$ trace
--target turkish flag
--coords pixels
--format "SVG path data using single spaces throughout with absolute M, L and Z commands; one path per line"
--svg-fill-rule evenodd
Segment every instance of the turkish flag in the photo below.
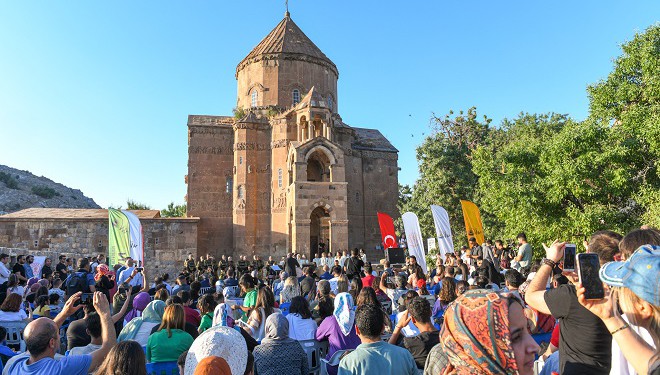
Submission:
M 398 248 L 398 243 L 396 237 L 394 224 L 392 218 L 388 215 L 384 213 L 378 212 L 377 214 L 381 233 L 382 241 L 384 249 L 393 248 Z

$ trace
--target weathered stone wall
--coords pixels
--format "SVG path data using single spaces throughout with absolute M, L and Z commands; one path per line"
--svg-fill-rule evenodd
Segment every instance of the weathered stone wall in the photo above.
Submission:
M 108 247 L 108 219 L 24 219 L 0 217 L 0 252 L 6 252 L 12 255 L 30 254 L 50 257 L 56 262 L 59 254 L 74 258 L 97 255 L 102 253 L 107 255 Z M 167 272 L 174 276 L 183 266 L 183 261 L 189 252 L 197 256 L 197 226 L 199 218 L 157 218 L 155 219 L 141 219 L 144 237 L 145 264 L 148 276 L 151 280 L 155 275 Z

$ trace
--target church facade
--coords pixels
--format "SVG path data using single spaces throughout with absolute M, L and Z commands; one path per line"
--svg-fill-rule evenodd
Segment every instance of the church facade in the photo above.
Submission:
M 356 247 L 365 249 L 370 259 L 381 259 L 382 251 L 376 250 L 381 242 L 376 212 L 384 212 L 394 217 L 398 216 L 398 151 L 378 130 L 354 127 L 345 124 L 338 112 L 338 68 L 298 27 L 287 12 L 284 18 L 237 66 L 238 97 L 234 116 L 189 115 L 188 120 L 188 134 L 187 215 L 200 218 L 197 233 L 198 254 L 257 255 L 279 257 L 288 252 L 302 253 L 309 257 L 318 251 L 319 243 L 334 252 Z

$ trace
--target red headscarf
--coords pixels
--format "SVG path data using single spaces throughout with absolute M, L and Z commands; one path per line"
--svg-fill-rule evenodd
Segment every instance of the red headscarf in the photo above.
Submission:
M 109 275 L 109 269 L 107 265 L 103 264 L 99 264 L 96 268 L 96 272 L 95 279 L 97 281 L 99 281 L 101 277 L 105 275 Z
M 449 360 L 449 364 L 445 370 L 444 374 L 460 375 L 472 375 L 519 374 L 511 343 L 509 324 L 509 298 L 514 298 L 507 295 L 485 290 L 473 290 L 465 293 L 449 306 L 445 313 L 443 327 L 441 334 L 440 341 L 444 348 Z

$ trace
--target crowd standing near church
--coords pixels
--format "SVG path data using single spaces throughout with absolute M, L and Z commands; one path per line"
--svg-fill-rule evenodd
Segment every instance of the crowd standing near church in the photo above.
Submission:
M 519 233 L 517 250 L 499 241 L 478 244 L 474 238 L 459 252 L 437 257 L 434 268 L 425 275 L 414 256 L 407 256 L 405 264 L 371 264 L 362 250 L 331 252 L 322 245 L 311 261 L 296 253 L 280 259 L 223 255 L 217 260 L 208 255 L 195 258 L 191 253 L 174 279 L 167 274 L 149 276 L 148 264 L 139 268 L 131 258 L 110 267 L 104 254 L 76 259 L 60 256 L 54 268 L 49 258 L 38 276 L 32 273 L 33 255 L 17 255 L 12 265 L 8 254 L 0 254 L 0 357 L 4 374 L 146 374 L 147 363 L 166 363 L 186 374 L 306 374 L 318 364 L 308 361 L 308 343 L 328 344 L 323 364 L 328 374 L 660 374 L 660 231 L 645 227 L 623 235 L 609 231 L 596 232 L 583 245 L 586 252 L 597 254 L 601 264 L 600 278 L 607 289 L 604 299 L 585 300 L 585 290 L 574 273 L 562 271 L 565 243 L 556 241 L 545 248 L 546 258 L 536 260 L 524 233 Z M 25 347 L 6 340 L 15 324 L 20 325 Z M 538 345 L 539 334 L 551 339 Z

